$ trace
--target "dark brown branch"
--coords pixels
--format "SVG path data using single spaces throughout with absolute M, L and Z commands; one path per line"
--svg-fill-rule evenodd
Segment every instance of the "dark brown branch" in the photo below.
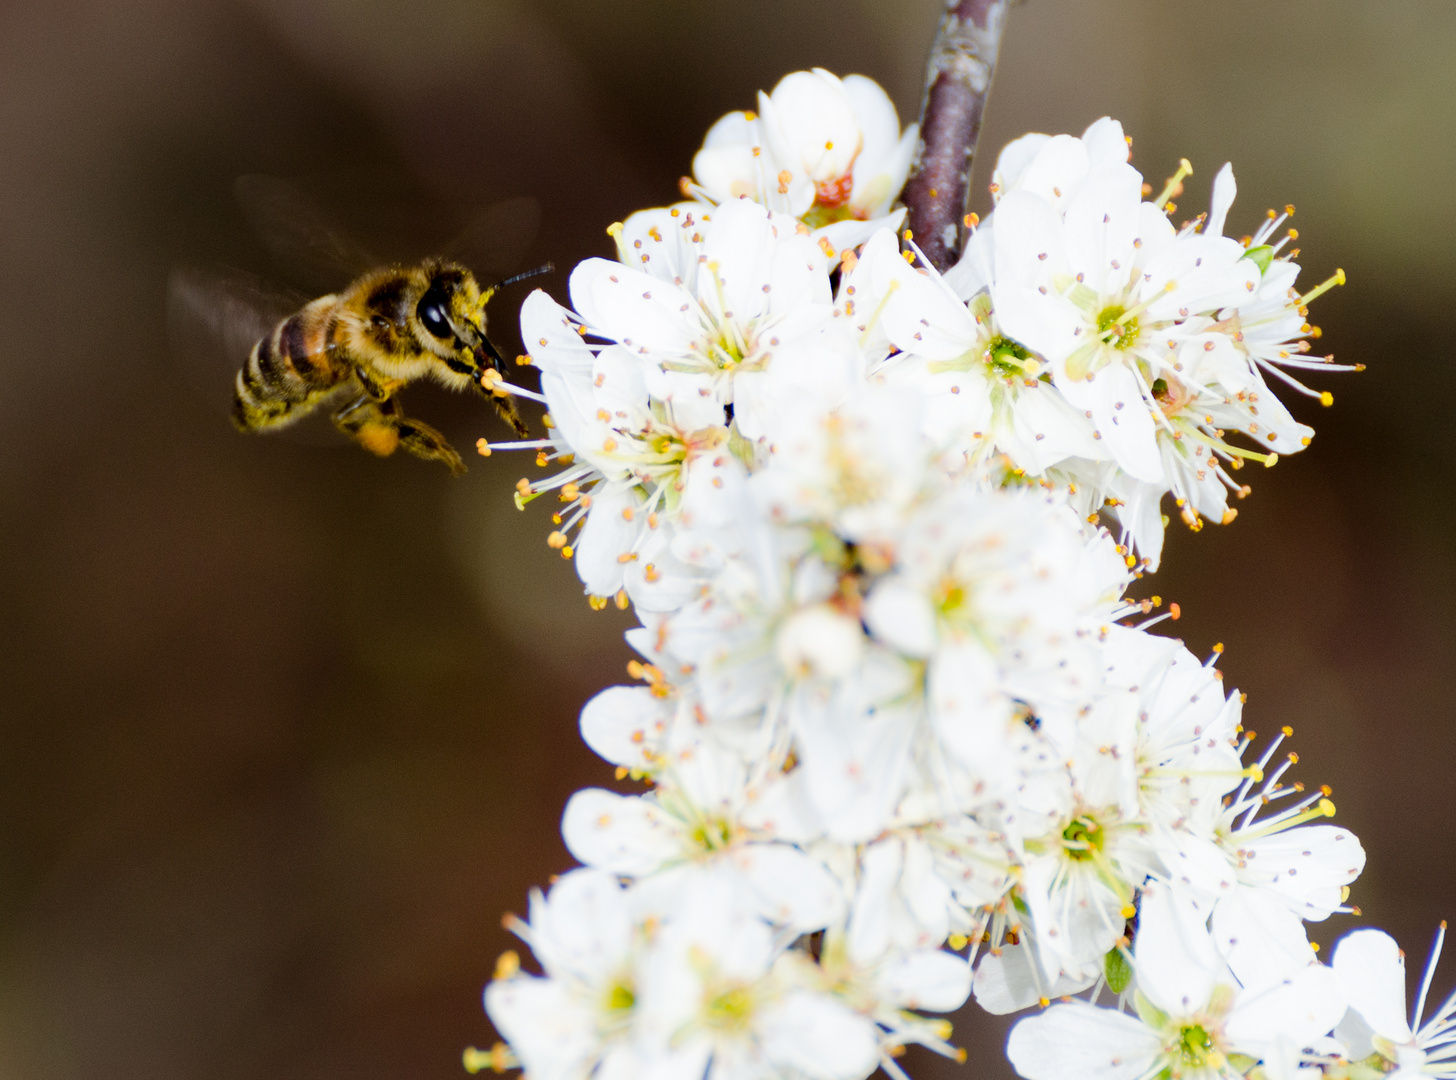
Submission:
M 921 117 L 921 146 L 917 165 L 901 196 L 909 209 L 909 225 L 920 248 L 938 270 L 948 269 L 960 255 L 963 220 L 968 209 L 971 163 L 992 78 L 1007 8 L 1014 0 L 951 0 L 933 46 L 927 70 L 926 91 Z

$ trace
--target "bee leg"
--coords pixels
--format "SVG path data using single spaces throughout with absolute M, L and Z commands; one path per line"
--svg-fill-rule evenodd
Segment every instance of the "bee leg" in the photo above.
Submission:
M 368 397 L 359 397 L 335 413 L 333 419 L 336 427 L 370 452 L 382 457 L 389 456 L 399 447 L 422 459 L 442 461 L 457 477 L 467 470 L 459 455 L 440 432 L 427 425 L 404 416 L 396 400 L 375 401 Z
M 497 411 L 512 427 L 518 435 L 524 439 L 532 436 L 530 430 L 516 410 L 513 400 L 508 396 L 503 397 L 491 394 L 491 399 Z
M 523 439 L 531 437 L 530 430 L 518 413 L 510 395 L 498 394 L 490 390 L 484 381 L 475 384 L 490 399 L 499 413 L 512 427 L 517 434 Z M 481 349 L 489 359 L 497 374 L 505 376 L 505 361 L 488 337 L 481 337 Z

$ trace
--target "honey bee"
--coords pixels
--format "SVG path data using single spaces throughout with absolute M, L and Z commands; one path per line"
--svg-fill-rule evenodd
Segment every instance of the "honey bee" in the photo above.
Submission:
M 410 382 L 428 378 L 452 390 L 474 389 L 489 399 L 519 436 L 530 434 L 509 396 L 496 389 L 503 377 L 503 358 L 487 336 L 486 305 L 499 288 L 550 269 L 544 266 L 483 289 L 470 268 L 449 258 L 431 258 L 415 264 L 386 266 L 362 273 L 341 290 L 308 301 L 281 318 L 277 299 L 266 304 L 264 289 L 241 290 L 237 284 L 202 283 L 196 275 L 173 274 L 172 295 L 174 323 L 179 313 L 208 323 L 210 335 L 237 339 L 251 321 L 255 341 L 233 380 L 232 420 L 243 432 L 263 432 L 288 427 L 310 414 L 326 409 L 335 427 L 371 453 L 386 457 L 401 448 L 419 458 L 443 462 L 457 476 L 466 470 L 459 454 L 438 430 L 403 413 L 398 394 Z M 314 255 L 325 249 L 335 264 L 346 261 L 340 241 L 311 222 L 290 223 L 294 241 L 305 235 Z M 278 183 L 257 178 L 246 192 L 256 205 L 261 189 L 274 213 L 282 203 L 297 204 L 295 193 Z M 302 218 L 298 205 L 285 205 L 292 218 Z M 322 246 L 313 236 L 328 238 Z
M 456 475 L 465 472 L 461 458 L 439 431 L 402 413 L 396 393 L 409 382 L 428 377 L 454 391 L 474 388 L 486 395 L 522 438 L 530 434 L 509 397 L 491 393 L 491 371 L 501 374 L 502 359 L 486 335 L 485 305 L 499 286 L 482 289 L 469 269 L 445 259 L 431 259 L 414 266 L 385 268 L 361 276 L 340 293 L 320 297 L 277 324 L 270 334 L 257 342 L 236 377 L 233 419 L 240 431 L 259 431 L 282 426 L 327 403 L 336 427 L 372 453 L 384 457 L 401 448 L 422 459 L 443 461 Z

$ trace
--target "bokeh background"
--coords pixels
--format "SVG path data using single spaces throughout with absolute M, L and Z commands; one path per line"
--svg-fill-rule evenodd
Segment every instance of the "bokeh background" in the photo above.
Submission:
M 236 175 L 261 172 L 295 180 L 365 242 L 388 254 L 426 254 L 492 201 L 526 194 L 540 200 L 544 221 L 524 264 L 611 253 L 603 226 L 637 208 L 670 202 L 706 126 L 788 71 L 813 65 L 876 76 L 911 119 L 941 4 L 929 0 L 53 0 L 0 7 L 0 743 L 0 1076 L 29 1079 L 459 1078 L 461 1047 L 493 1041 L 478 995 L 507 939 L 498 918 L 569 861 L 555 828 L 568 792 L 610 775 L 578 742 L 575 714 L 595 689 L 625 678 L 624 615 L 589 612 L 570 569 L 544 546 L 545 512 L 516 512 L 509 491 L 530 463 L 497 454 L 460 480 L 414 459 L 376 461 L 350 447 L 237 436 L 166 346 L 165 281 L 174 264 L 219 263 L 275 274 L 231 196 Z M 1136 136 L 1135 161 L 1156 184 L 1186 154 L 1198 169 L 1182 202 L 1196 210 L 1221 162 L 1234 159 L 1242 191 L 1230 228 L 1251 230 L 1266 206 L 1294 202 L 1310 284 L 1343 265 L 1352 283 L 1316 305 L 1325 345 L 1370 370 L 1327 380 L 1337 406 L 1294 405 L 1320 432 L 1310 451 L 1258 476 L 1236 524 L 1191 536 L 1175 524 L 1157 591 L 1182 603 L 1177 632 L 1199 653 L 1223 641 L 1228 681 L 1248 691 L 1251 727 L 1295 726 L 1303 780 L 1332 783 L 1343 821 L 1362 835 L 1371 857 L 1353 898 L 1418 954 L 1456 899 L 1450 811 L 1456 652 L 1452 501 L 1456 212 L 1445 189 L 1456 165 L 1456 6 L 1442 0 L 1029 0 L 1012 13 L 984 135 L 980 188 L 996 147 L 1025 130 L 1074 131 L 1110 112 Z M 956 1020 L 971 1066 L 911 1055 L 917 1077 L 1004 1077 L 1003 1026 L 968 1011 Z M 406 401 L 464 445 L 503 429 L 479 403 L 417 387 Z M 514 297 L 494 304 L 502 344 L 512 347 Z M 1315 930 L 1326 949 L 1349 919 Z

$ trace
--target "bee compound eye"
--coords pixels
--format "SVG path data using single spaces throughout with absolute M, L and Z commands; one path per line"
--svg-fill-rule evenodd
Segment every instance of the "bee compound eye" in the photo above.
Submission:
M 448 300 L 445 290 L 437 284 L 429 289 L 421 299 L 417 307 L 417 317 L 426 330 L 436 337 L 447 341 L 453 339 L 454 335 L 446 315 Z

